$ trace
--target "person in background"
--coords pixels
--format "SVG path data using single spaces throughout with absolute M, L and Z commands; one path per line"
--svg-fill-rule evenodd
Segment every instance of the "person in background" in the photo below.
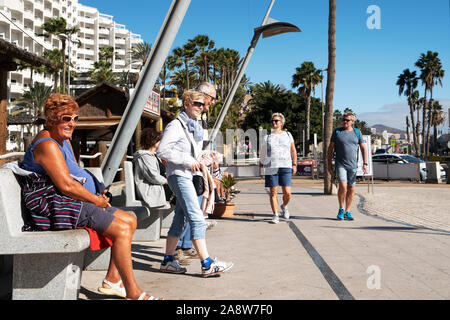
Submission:
M 162 134 L 153 128 L 146 128 L 142 131 L 141 138 L 141 144 L 144 150 L 139 150 L 133 154 L 133 163 L 134 179 L 137 197 L 144 202 L 148 208 L 165 206 L 167 201 L 165 188 L 163 187 L 168 185 L 166 177 L 164 175 L 164 166 L 155 153 L 160 142 Z
M 283 202 L 281 206 L 281 210 L 284 218 L 289 220 L 290 214 L 287 206 L 291 198 L 292 175 L 296 173 L 297 163 L 297 153 L 292 135 L 287 131 L 283 130 L 285 119 L 282 113 L 274 113 L 271 118 L 272 128 L 271 133 L 265 136 L 261 154 L 260 167 L 264 167 L 265 175 L 265 187 L 270 188 L 270 202 L 273 213 L 272 223 L 277 224 L 279 221 L 277 196 L 278 190 L 278 186 L 282 186 L 283 196 Z
M 353 127 L 355 119 L 355 115 L 351 112 L 346 112 L 342 118 L 343 127 L 337 129 L 333 132 L 327 152 L 328 169 L 331 175 L 333 175 L 332 164 L 332 160 L 334 152 L 336 153 L 335 164 L 335 169 L 339 184 L 338 191 L 339 210 L 337 217 L 338 220 L 353 220 L 350 210 L 352 205 L 354 194 L 354 188 L 356 184 L 356 178 L 358 162 L 359 147 L 363 156 L 363 171 L 367 174 L 367 153 L 366 148 L 359 131 Z

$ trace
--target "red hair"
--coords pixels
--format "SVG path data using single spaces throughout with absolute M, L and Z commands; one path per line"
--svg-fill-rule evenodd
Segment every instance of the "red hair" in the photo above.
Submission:
M 44 111 L 46 119 L 46 125 L 50 127 L 58 123 L 60 116 L 64 114 L 74 114 L 78 113 L 79 107 L 77 103 L 71 96 L 66 94 L 54 93 L 46 101 L 44 107 Z

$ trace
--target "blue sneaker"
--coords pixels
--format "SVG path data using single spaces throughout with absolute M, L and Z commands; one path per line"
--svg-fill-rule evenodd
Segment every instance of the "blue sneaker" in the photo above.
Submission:
M 344 218 L 345 213 L 344 209 L 340 208 L 338 213 L 337 218 L 339 220 L 343 220 Z
M 354 220 L 350 212 L 347 211 L 344 216 L 345 219 L 348 220 Z

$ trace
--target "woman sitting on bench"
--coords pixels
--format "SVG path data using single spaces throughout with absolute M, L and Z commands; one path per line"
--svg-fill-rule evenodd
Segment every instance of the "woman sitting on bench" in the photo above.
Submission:
M 27 150 L 22 163 L 23 168 L 34 173 L 28 177 L 24 187 L 24 197 L 34 229 L 39 230 L 59 230 L 86 227 L 94 230 L 112 241 L 111 258 L 106 276 L 99 291 L 105 293 L 138 300 L 156 299 L 141 290 L 137 284 L 133 272 L 131 250 L 131 241 L 137 225 L 135 217 L 124 211 L 111 206 L 105 190 L 100 192 L 96 191 L 95 181 L 89 173 L 78 166 L 69 140 L 77 124 L 79 106 L 71 96 L 55 93 L 48 98 L 45 104 L 45 109 L 46 124 L 45 129 L 39 132 Z M 32 202 L 42 204 L 33 207 Z M 46 205 L 42 206 L 43 201 Z

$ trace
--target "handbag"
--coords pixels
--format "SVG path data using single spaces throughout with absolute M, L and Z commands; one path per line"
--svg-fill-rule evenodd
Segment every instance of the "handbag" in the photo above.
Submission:
M 203 176 L 199 175 L 194 175 L 193 178 L 193 182 L 196 192 L 197 196 L 199 196 L 203 194 L 205 190 L 205 187 L 204 180 Z
M 204 175 L 195 175 L 194 173 L 193 178 L 193 184 L 196 191 L 197 196 L 199 196 L 203 194 L 205 190 L 205 182 L 203 176 Z M 189 137 L 185 127 L 180 119 L 177 118 L 184 130 L 183 130 L 187 138 L 191 145 L 191 152 L 193 157 L 195 158 L 194 146 L 193 145 L 192 141 Z

